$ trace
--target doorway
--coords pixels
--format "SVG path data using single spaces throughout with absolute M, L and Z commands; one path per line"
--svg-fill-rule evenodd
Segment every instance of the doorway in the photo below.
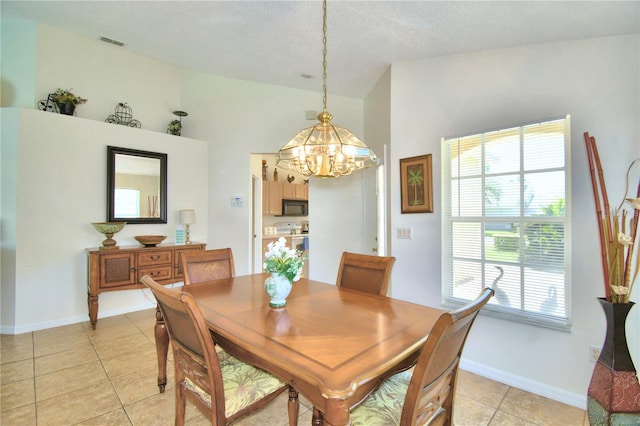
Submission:
M 382 160 L 374 167 L 365 169 L 365 176 L 364 185 L 365 189 L 364 235 L 364 253 L 373 255 L 386 256 L 388 251 L 387 244 L 387 217 L 386 210 L 387 202 L 385 157 L 386 159 L 386 144 L 383 149 Z
M 251 251 L 252 266 L 251 271 L 253 274 L 262 272 L 262 200 L 262 187 L 261 178 L 252 173 L 252 199 L 251 232 L 252 240 L 250 245 Z

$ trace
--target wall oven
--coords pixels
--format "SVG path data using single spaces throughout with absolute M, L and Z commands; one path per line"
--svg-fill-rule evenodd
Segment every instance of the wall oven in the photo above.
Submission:
M 282 204 L 282 216 L 308 216 L 308 200 L 293 200 L 283 199 Z

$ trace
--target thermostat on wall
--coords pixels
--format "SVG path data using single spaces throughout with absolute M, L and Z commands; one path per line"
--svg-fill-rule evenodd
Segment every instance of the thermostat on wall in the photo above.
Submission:
M 244 207 L 245 203 L 244 197 L 240 196 L 235 196 L 231 197 L 231 206 L 234 207 Z

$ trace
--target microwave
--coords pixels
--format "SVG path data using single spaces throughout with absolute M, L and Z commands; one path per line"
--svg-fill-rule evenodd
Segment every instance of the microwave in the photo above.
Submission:
M 282 199 L 282 216 L 308 216 L 308 200 L 296 200 Z

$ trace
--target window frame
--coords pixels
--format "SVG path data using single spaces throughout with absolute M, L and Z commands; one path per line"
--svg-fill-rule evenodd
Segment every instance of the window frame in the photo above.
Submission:
M 452 176 L 451 158 L 452 154 L 451 141 L 480 136 L 482 153 L 480 176 L 483 189 L 487 177 L 494 177 L 497 173 L 490 173 L 485 168 L 484 138 L 491 133 L 518 128 L 521 149 L 523 145 L 523 128 L 563 120 L 564 130 L 564 166 L 545 169 L 545 171 L 563 171 L 565 179 L 564 192 L 565 207 L 564 216 L 531 216 L 521 210 L 518 216 L 487 215 L 485 208 L 486 204 L 486 194 L 483 190 L 481 197 L 481 214 L 466 221 L 475 223 L 480 222 L 480 238 L 485 238 L 486 224 L 493 222 L 507 222 L 511 219 L 515 219 L 522 224 L 529 222 L 560 223 L 564 226 L 563 263 L 564 315 L 547 315 L 522 307 L 526 298 L 524 286 L 519 295 L 521 308 L 510 308 L 493 303 L 487 304 L 482 311 L 489 315 L 513 321 L 566 331 L 570 331 L 572 322 L 571 301 L 571 179 L 571 115 L 567 115 L 545 119 L 462 135 L 441 138 L 441 173 L 442 185 L 441 198 L 442 212 L 441 216 L 442 278 L 442 304 L 448 307 L 455 308 L 468 303 L 470 299 L 454 297 L 453 293 L 454 281 L 454 236 L 453 232 L 454 224 L 465 222 L 465 216 L 454 216 L 452 209 L 452 182 L 465 175 L 458 170 L 458 176 Z M 475 261 L 480 265 L 482 287 L 493 285 L 486 268 L 499 262 L 486 256 L 486 252 L 482 250 L 480 259 Z M 532 171 L 524 169 L 525 153 L 522 148 L 519 153 L 520 164 L 516 173 L 520 176 L 530 175 Z M 522 244 L 524 231 L 520 230 L 521 241 L 518 250 L 519 255 L 524 256 L 526 247 Z M 516 266 L 524 270 L 528 262 L 519 260 L 510 266 Z M 526 181 L 522 180 L 518 183 L 522 191 L 526 185 Z M 520 280 L 523 287 L 526 283 L 524 276 Z M 519 200 L 520 205 L 525 201 Z

